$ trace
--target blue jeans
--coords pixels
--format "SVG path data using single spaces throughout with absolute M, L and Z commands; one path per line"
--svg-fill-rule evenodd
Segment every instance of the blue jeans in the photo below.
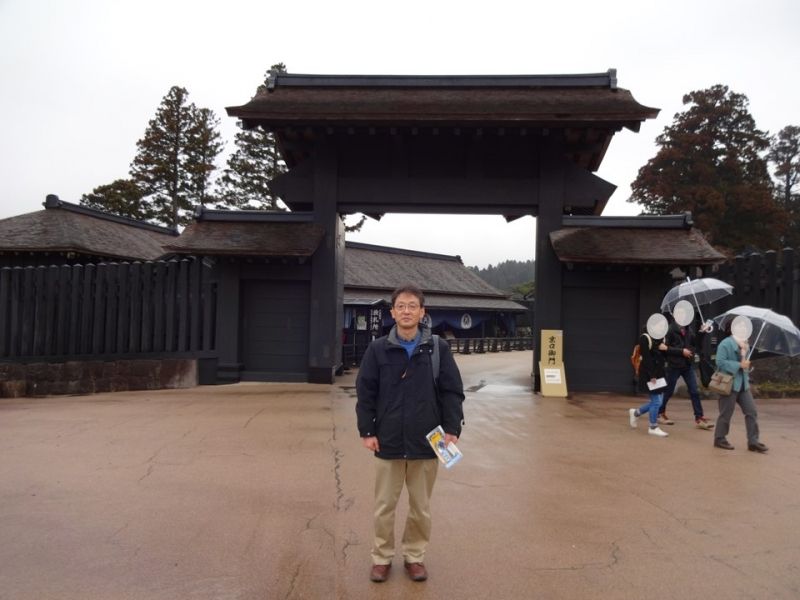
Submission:
M 661 406 L 663 394 L 662 392 L 650 392 L 650 399 L 649 403 L 644 404 L 637 409 L 638 414 L 641 415 L 648 413 L 649 415 L 649 419 L 650 427 L 655 427 L 657 424 L 657 419 L 659 412 L 659 407 Z
M 695 419 L 703 417 L 704 413 L 700 399 L 698 387 L 694 368 L 691 366 L 681 368 L 667 367 L 666 372 L 666 377 L 667 387 L 664 392 L 664 397 L 660 411 L 663 415 L 666 411 L 666 405 L 674 392 L 678 379 L 682 377 L 687 386 L 690 398 L 692 403 Z

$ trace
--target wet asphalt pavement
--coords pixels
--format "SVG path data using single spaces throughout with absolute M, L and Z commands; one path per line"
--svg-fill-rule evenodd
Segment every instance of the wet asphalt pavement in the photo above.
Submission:
M 397 556 L 389 582 L 377 585 L 368 581 L 372 491 L 372 457 L 361 445 L 355 425 L 354 372 L 341 377 L 335 385 L 246 384 L 153 392 L 130 392 L 90 396 L 0 400 L 0 598 L 4 600 L 91 599 L 290 599 L 435 598 L 482 599 L 799 598 L 800 587 L 800 402 L 791 399 L 758 401 L 762 439 L 771 449 L 766 456 L 747 451 L 742 413 L 737 409 L 730 436 L 734 452 L 712 448 L 712 432 L 694 429 L 688 400 L 672 399 L 671 414 L 677 421 L 666 440 L 647 435 L 644 421 L 635 431 L 628 426 L 627 409 L 637 403 L 634 397 L 580 394 L 567 399 L 543 398 L 530 392 L 531 352 L 458 356 L 467 389 L 465 430 L 459 445 L 465 457 L 451 472 L 441 469 L 434 494 L 433 537 L 426 561 L 431 577 L 425 584 L 408 581 Z M 706 415 L 716 416 L 716 402 L 705 400 Z

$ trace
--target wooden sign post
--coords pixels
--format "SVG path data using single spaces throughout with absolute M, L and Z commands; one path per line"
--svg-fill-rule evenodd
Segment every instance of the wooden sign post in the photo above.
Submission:
M 544 396 L 566 397 L 568 395 L 565 370 L 563 359 L 563 330 L 546 330 L 542 329 L 541 334 L 540 346 L 541 350 L 539 366 L 540 371 L 541 393 Z

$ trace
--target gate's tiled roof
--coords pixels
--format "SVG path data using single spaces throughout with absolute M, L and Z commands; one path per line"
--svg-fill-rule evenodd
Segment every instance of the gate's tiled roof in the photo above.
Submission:
M 276 132 L 286 160 L 291 165 L 301 160 L 315 136 L 314 129 L 344 127 L 347 132 L 360 128 L 432 127 L 438 129 L 483 128 L 548 130 L 561 129 L 576 163 L 596 171 L 614 133 L 623 127 L 638 131 L 642 122 L 657 116 L 659 110 L 639 104 L 628 90 L 617 87 L 616 69 L 611 69 L 604 73 L 536 75 L 336 75 L 301 74 L 272 72 L 269 80 L 247 104 L 227 108 L 228 115 L 240 118 L 246 128 L 261 126 Z

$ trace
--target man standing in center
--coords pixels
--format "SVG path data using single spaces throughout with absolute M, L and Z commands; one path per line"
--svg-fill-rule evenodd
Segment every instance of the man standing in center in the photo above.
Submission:
M 402 539 L 402 550 L 406 573 L 413 581 L 425 581 L 428 576 L 423 560 L 431 532 L 430 501 L 439 463 L 425 435 L 441 424 L 445 432 L 445 443 L 456 442 L 462 430 L 464 393 L 460 373 L 447 343 L 437 338 L 439 362 L 438 374 L 433 372 L 434 341 L 430 329 L 420 322 L 425 314 L 424 295 L 418 287 L 406 284 L 393 292 L 391 313 L 396 323 L 388 335 L 374 340 L 367 349 L 361 363 L 357 379 L 357 400 L 356 409 L 359 433 L 364 447 L 374 452 L 376 476 L 371 581 L 384 582 L 388 577 L 395 551 L 394 529 L 396 507 L 404 484 L 408 490 L 409 510 Z

